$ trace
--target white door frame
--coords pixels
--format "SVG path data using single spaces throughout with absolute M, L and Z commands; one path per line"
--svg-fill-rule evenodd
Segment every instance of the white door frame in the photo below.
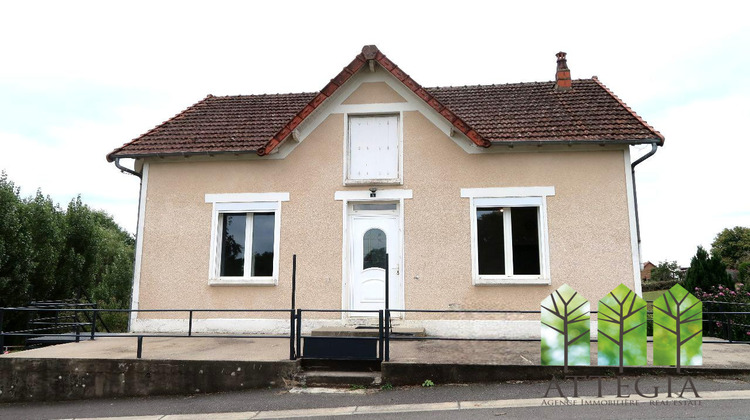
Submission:
M 336 191 L 334 197 L 338 201 L 342 201 L 342 217 L 343 221 L 342 228 L 342 285 L 341 308 L 345 310 L 351 309 L 350 300 L 351 292 L 350 288 L 351 266 L 349 259 L 350 235 L 349 223 L 350 215 L 350 204 L 360 202 L 366 203 L 379 202 L 397 202 L 399 225 L 399 241 L 401 246 L 399 258 L 402 276 L 401 287 L 398 292 L 401 302 L 405 302 L 404 295 L 405 284 L 404 247 L 404 199 L 412 199 L 412 190 L 400 189 L 380 189 L 375 192 L 375 197 L 371 197 L 372 193 L 368 190 L 358 190 Z M 348 313 L 342 313 L 341 320 L 346 320 L 350 317 Z M 394 313 L 393 317 L 403 318 L 404 313 Z

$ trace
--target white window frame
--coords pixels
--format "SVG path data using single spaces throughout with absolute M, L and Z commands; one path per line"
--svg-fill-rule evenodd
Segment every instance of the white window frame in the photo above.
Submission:
M 396 112 L 360 113 L 345 113 L 344 118 L 344 131 L 345 135 L 343 152 L 344 156 L 343 175 L 343 181 L 344 185 L 403 185 L 403 110 Z M 398 135 L 398 177 L 389 179 L 350 179 L 351 166 L 350 145 L 350 117 L 396 117 L 398 125 L 397 131 Z
M 206 194 L 205 201 L 212 204 L 211 221 L 211 233 L 209 271 L 209 285 L 216 286 L 274 286 L 278 284 L 279 274 L 280 231 L 281 219 L 281 202 L 289 200 L 289 193 L 241 193 L 239 194 Z M 252 221 L 248 220 L 246 225 L 245 264 L 244 276 L 220 276 L 221 263 L 222 229 L 222 216 L 226 213 L 274 213 L 274 252 L 272 276 L 249 276 L 251 262 L 248 258 L 248 254 L 252 252 L 251 242 L 252 238 Z
M 472 276 L 472 284 L 477 286 L 482 285 L 551 285 L 549 255 L 549 238 L 547 216 L 547 197 L 556 195 L 554 187 L 511 187 L 509 188 L 467 188 L 461 189 L 461 197 L 469 199 L 470 205 Z M 540 275 L 515 275 L 511 274 L 499 275 L 480 275 L 478 265 L 477 208 L 498 207 L 511 208 L 511 216 L 513 207 L 538 207 L 538 224 L 540 263 Z M 512 239 L 511 218 L 504 215 L 504 224 L 505 232 L 509 233 L 504 236 L 505 244 L 505 265 L 507 270 L 512 273 Z

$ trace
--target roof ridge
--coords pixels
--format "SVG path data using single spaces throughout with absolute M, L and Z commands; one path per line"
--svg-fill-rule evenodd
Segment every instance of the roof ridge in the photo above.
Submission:
M 220 99 L 227 98 L 246 98 L 269 97 L 271 96 L 276 97 L 280 96 L 301 95 L 311 95 L 319 93 L 317 92 L 290 92 L 288 93 L 274 93 L 252 94 L 225 95 L 216 96 L 210 95 L 214 98 L 218 98 Z
M 106 158 L 108 162 L 112 162 L 115 160 L 112 156 L 120 151 L 126 147 L 135 144 L 153 132 L 160 128 L 164 125 L 176 120 L 183 116 L 189 111 L 201 105 L 206 103 L 210 99 L 216 98 L 213 94 L 208 94 L 205 98 L 190 106 L 168 119 L 157 125 L 143 134 L 117 148 L 108 154 Z
M 622 106 L 635 118 L 644 126 L 657 136 L 661 140 L 658 145 L 663 146 L 665 138 L 660 132 L 656 130 L 641 117 L 616 95 L 605 85 L 599 80 L 597 76 L 593 76 L 592 79 Z

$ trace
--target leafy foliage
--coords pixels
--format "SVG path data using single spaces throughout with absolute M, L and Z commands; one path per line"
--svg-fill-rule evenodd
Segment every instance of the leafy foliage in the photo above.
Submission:
M 702 301 L 706 320 L 704 324 L 704 336 L 716 337 L 729 340 L 740 341 L 750 341 L 750 314 L 737 313 L 733 314 L 705 314 L 705 312 L 750 312 L 750 289 L 743 283 L 737 282 L 733 290 L 722 286 L 712 287 L 708 292 L 696 287 L 694 295 Z
M 717 255 L 710 256 L 703 247 L 699 246 L 695 255 L 692 259 L 683 284 L 687 290 L 692 290 L 696 287 L 707 290 L 712 286 L 716 286 L 731 287 L 733 283 L 726 270 L 726 266 Z
M 654 365 L 668 366 L 673 365 L 678 368 L 683 365 L 702 365 L 702 302 L 679 285 L 675 285 L 653 303 L 654 343 Z
M 542 365 L 562 365 L 566 367 L 570 365 L 590 365 L 590 359 L 590 306 L 588 301 L 565 283 L 541 302 L 541 355 Z
M 660 263 L 652 269 L 650 278 L 647 282 L 664 282 L 669 281 L 678 282 L 682 280 L 682 273 L 679 266 L 676 261 L 665 261 L 660 262 Z
M 24 306 L 33 300 L 59 300 L 75 298 L 83 291 L 102 308 L 128 308 L 130 301 L 134 247 L 135 242 L 133 236 L 118 226 L 108 214 L 93 210 L 82 202 L 80 196 L 72 200 L 64 211 L 39 190 L 33 197 L 21 198 L 19 190 L 3 171 L 0 177 L 0 307 Z M 117 314 L 105 319 L 109 327 L 124 330 L 127 325 L 127 315 Z M 19 319 L 6 319 L 5 328 L 9 330 L 22 328 L 24 320 Z
M 645 365 L 647 360 L 646 333 L 646 302 L 626 286 L 621 284 L 599 301 L 598 310 L 598 365 L 619 365 L 622 372 L 622 366 Z
M 719 258 L 728 267 L 732 269 L 738 269 L 741 263 L 750 262 L 750 228 L 746 227 L 737 226 L 731 229 L 726 228 L 716 236 L 712 244 L 711 254 Z

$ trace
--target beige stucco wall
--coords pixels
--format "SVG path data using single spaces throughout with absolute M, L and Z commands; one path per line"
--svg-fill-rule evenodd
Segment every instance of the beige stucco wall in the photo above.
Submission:
M 404 112 L 403 186 L 382 187 L 412 189 L 414 198 L 404 201 L 404 256 L 405 307 L 431 309 L 538 309 L 541 299 L 566 282 L 592 301 L 592 305 L 620 282 L 633 288 L 633 267 L 623 148 L 600 147 L 592 151 L 523 152 L 468 154 L 418 111 Z M 290 306 L 292 253 L 298 255 L 298 306 L 305 308 L 342 308 L 342 202 L 334 200 L 335 191 L 368 187 L 343 187 L 342 175 L 344 130 L 344 114 L 331 114 L 283 160 L 196 158 L 176 160 L 150 160 L 145 214 L 139 304 L 141 309 L 172 308 L 286 308 Z M 552 286 L 473 286 L 471 276 L 471 249 L 469 200 L 460 196 L 460 188 L 554 186 L 556 195 L 548 198 L 549 245 Z M 280 278 L 278 286 L 208 286 L 211 204 L 205 203 L 205 193 L 247 193 L 290 192 L 290 201 L 281 204 Z M 167 318 L 164 314 L 143 314 L 139 317 Z
M 392 89 L 384 82 L 364 82 L 345 100 L 341 103 L 346 104 L 360 104 L 383 103 L 398 103 L 407 102 L 404 98 Z

